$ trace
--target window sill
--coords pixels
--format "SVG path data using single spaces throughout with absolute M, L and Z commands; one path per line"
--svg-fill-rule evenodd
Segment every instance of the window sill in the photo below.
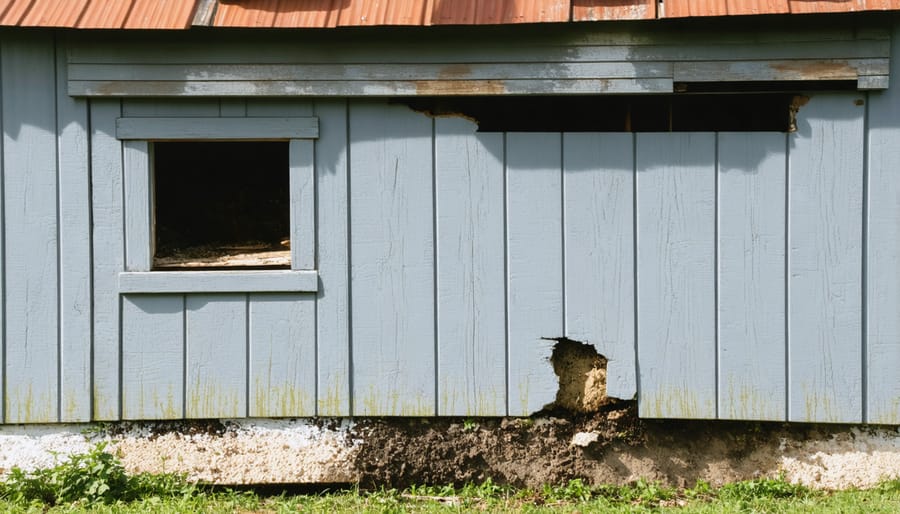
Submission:
M 224 293 L 309 292 L 316 292 L 318 288 L 318 273 L 314 270 L 258 270 L 254 271 L 167 271 L 145 272 L 119 272 L 119 292 L 124 294 L 137 293 Z

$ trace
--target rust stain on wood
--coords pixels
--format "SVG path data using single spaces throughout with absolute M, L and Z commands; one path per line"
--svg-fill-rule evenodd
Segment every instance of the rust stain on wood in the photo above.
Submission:
M 477 81 L 467 80 L 420 80 L 414 82 L 417 95 L 481 95 L 502 94 L 508 91 L 504 80 L 481 80 Z
M 852 65 L 846 61 L 795 61 L 797 62 L 771 63 L 772 69 L 784 74 L 795 74 L 805 79 L 853 78 L 857 78 L 857 69 Z

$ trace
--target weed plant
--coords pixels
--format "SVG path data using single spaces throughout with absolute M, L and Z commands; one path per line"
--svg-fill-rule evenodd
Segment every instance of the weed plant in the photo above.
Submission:
M 105 444 L 99 444 L 86 454 L 75 455 L 51 468 L 27 472 L 15 467 L 0 484 L 0 512 L 188 513 L 199 512 L 269 513 L 296 512 L 612 512 L 716 513 L 723 512 L 747 513 L 840 512 L 900 513 L 900 480 L 886 481 L 874 489 L 831 492 L 814 491 L 787 481 L 783 476 L 732 483 L 716 488 L 703 481 L 688 489 L 673 489 L 654 482 L 640 480 L 625 486 L 591 486 L 580 479 L 538 489 L 520 489 L 495 483 L 489 479 L 460 487 L 423 485 L 400 490 L 386 489 L 363 491 L 357 488 L 303 495 L 260 496 L 256 493 L 217 489 L 190 484 L 181 474 L 127 474 L 118 458 L 107 451 Z

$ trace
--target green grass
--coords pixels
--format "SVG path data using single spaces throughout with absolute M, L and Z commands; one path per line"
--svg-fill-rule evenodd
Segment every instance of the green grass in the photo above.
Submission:
M 626 486 L 590 486 L 578 478 L 558 486 L 548 486 L 538 489 L 515 489 L 488 481 L 456 488 L 451 486 L 420 486 L 402 490 L 361 491 L 353 489 L 302 495 L 261 496 L 256 493 L 207 488 L 190 484 L 180 475 L 127 475 L 117 458 L 99 445 L 89 453 L 76 456 L 53 467 L 29 473 L 14 468 L 5 482 L 0 483 L 0 512 L 69 513 L 93 512 L 100 513 L 199 513 L 378 512 L 578 512 L 747 513 L 855 513 L 900 513 L 900 480 L 888 481 L 873 489 L 830 492 L 813 491 L 780 478 L 737 482 L 716 489 L 703 481 L 688 489 L 677 490 L 642 480 Z

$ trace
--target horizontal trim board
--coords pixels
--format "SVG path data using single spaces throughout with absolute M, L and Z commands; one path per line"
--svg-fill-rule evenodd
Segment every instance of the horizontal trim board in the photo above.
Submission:
M 527 63 L 487 63 L 413 64 L 409 63 L 359 64 L 167 64 L 72 64 L 67 78 L 74 81 L 141 81 L 148 80 L 181 82 L 206 81 L 287 81 L 308 82 L 312 77 L 316 81 L 364 80 L 369 81 L 438 80 L 587 79 L 610 78 L 647 78 L 672 76 L 672 63 L 647 61 L 643 62 L 567 62 L 552 61 Z
M 318 119 L 314 117 L 260 117 L 238 118 L 188 117 L 124 117 L 116 119 L 116 137 L 121 140 L 248 140 L 313 139 L 318 137 Z
M 314 270 L 295 271 L 283 270 L 253 270 L 251 271 L 186 271 L 128 272 L 119 273 L 119 293 L 125 294 L 140 293 L 183 293 L 300 292 L 316 292 L 318 288 L 318 273 Z
M 889 60 L 885 58 L 874 58 L 870 59 L 824 59 L 745 61 L 702 61 L 686 63 L 674 63 L 674 81 L 679 82 L 755 81 L 834 80 L 855 80 L 863 76 L 876 75 L 887 75 L 889 71 Z
M 674 91 L 672 78 L 647 78 L 643 79 L 541 80 L 434 80 L 412 81 L 188 81 L 69 81 L 69 94 L 73 96 L 156 97 L 195 97 L 218 96 L 258 97 L 310 96 L 329 97 L 370 97 L 392 96 L 489 95 L 514 94 L 524 95 L 539 94 L 592 94 L 669 93 Z M 144 138 L 161 139 L 158 135 Z M 315 134 L 304 137 L 317 137 L 317 129 Z M 129 138 L 135 138 L 133 134 L 128 133 Z M 218 118 L 203 118 L 207 120 Z

